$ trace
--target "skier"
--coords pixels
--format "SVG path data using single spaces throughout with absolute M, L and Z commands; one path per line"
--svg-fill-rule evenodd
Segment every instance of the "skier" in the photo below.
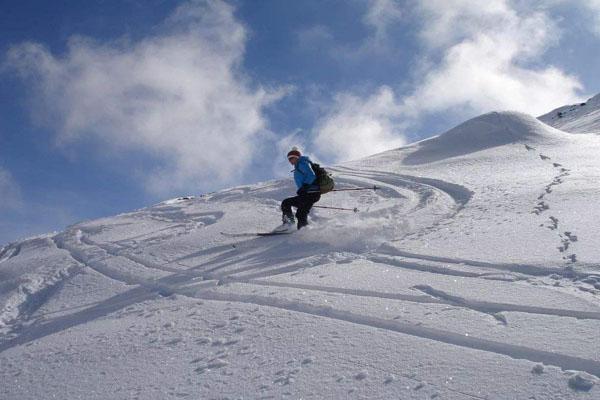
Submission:
M 297 196 L 286 198 L 281 205 L 283 224 L 275 231 L 287 231 L 292 230 L 295 223 L 294 215 L 292 211 L 292 207 L 297 208 L 296 214 L 297 222 L 297 229 L 300 229 L 308 224 L 307 218 L 313 204 L 319 201 L 321 193 L 319 185 L 316 182 L 316 176 L 311 166 L 311 161 L 309 157 L 303 156 L 297 148 L 293 147 L 287 154 L 288 161 L 294 166 L 294 178 L 297 188 Z

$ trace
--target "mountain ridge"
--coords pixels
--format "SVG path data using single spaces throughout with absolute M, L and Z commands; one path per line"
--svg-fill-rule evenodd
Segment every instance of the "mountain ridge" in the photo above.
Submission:
M 441 160 L 512 143 L 527 143 L 534 144 L 542 140 L 566 140 L 567 138 L 564 133 L 548 126 L 531 116 L 523 113 L 510 111 L 490 112 L 468 120 L 449 130 L 439 135 L 420 141 L 408 146 L 411 150 L 416 147 L 415 151 L 404 159 L 404 163 L 408 165 L 435 162 Z
M 571 133 L 586 134 L 584 133 L 600 134 L 600 93 L 586 101 L 578 104 L 563 106 L 553 110 L 550 112 L 539 117 L 538 118 L 543 122 L 558 129 Z

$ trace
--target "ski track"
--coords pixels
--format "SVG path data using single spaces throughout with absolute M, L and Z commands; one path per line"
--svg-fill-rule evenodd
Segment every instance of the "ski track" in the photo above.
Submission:
M 455 212 L 450 215 L 454 215 L 468 203 L 473 196 L 474 192 L 460 185 L 441 180 L 394 173 L 367 169 L 359 171 L 346 167 L 337 167 L 331 171 L 358 178 L 367 178 L 369 181 L 378 182 L 382 184 L 392 185 L 393 187 L 406 189 L 414 192 L 420 197 L 419 206 L 424 207 L 429 199 L 436 196 L 440 199 L 444 195 L 448 196 L 454 204 Z
M 232 278 L 224 283 L 240 283 L 270 287 L 287 288 L 301 289 L 320 292 L 340 294 L 363 297 L 370 297 L 380 299 L 385 299 L 398 300 L 418 303 L 445 304 L 449 303 L 445 301 L 436 299 L 430 296 L 416 295 L 411 295 L 396 293 L 388 293 L 369 290 L 353 289 L 349 289 L 330 286 L 325 286 L 306 284 L 301 284 L 280 282 L 255 279 L 238 279 Z
M 428 285 L 418 285 L 413 288 L 428 294 L 433 297 L 441 301 L 451 305 L 455 305 L 494 316 L 497 312 L 520 312 L 524 313 L 548 315 L 558 317 L 569 317 L 579 319 L 585 319 L 600 320 L 600 312 L 572 310 L 530 306 L 518 304 L 498 303 L 471 300 L 458 296 L 447 293 L 441 290 L 435 289 Z
M 123 257 L 128 259 L 147 268 L 155 269 L 167 272 L 176 273 L 181 271 L 174 268 L 166 267 L 160 264 L 150 262 L 134 255 L 126 253 L 123 249 L 113 245 L 109 244 L 100 244 L 95 242 L 84 236 L 81 237 L 81 242 L 89 246 L 93 247 L 97 247 L 103 250 L 107 253 L 113 256 L 118 257 Z
M 251 274 L 246 273 L 262 265 L 252 264 L 227 272 L 215 273 L 227 266 L 239 264 L 246 257 L 238 257 L 216 266 L 210 262 L 159 278 L 154 281 L 119 279 L 125 283 L 139 285 L 126 292 L 72 314 L 34 325 L 17 337 L 0 344 L 0 352 L 17 345 L 26 343 L 95 319 L 135 303 L 151 299 L 159 295 L 166 296 L 177 294 L 206 300 L 231 301 L 277 308 L 363 325 L 459 346 L 496 353 L 518 359 L 524 359 L 556 366 L 565 370 L 572 369 L 585 371 L 600 377 L 600 363 L 596 361 L 473 337 L 467 337 L 452 332 L 368 316 L 355 313 L 275 298 L 220 293 L 218 288 L 230 282 L 239 282 L 255 285 L 296 288 L 331 293 L 423 303 L 441 303 L 470 309 L 492 315 L 504 311 L 521 312 L 575 318 L 600 320 L 600 313 L 529 306 L 475 301 L 452 295 L 425 285 L 414 287 L 425 295 L 410 295 L 312 285 L 273 282 L 259 279 L 300 270 L 323 262 L 323 257 L 316 257 L 311 264 L 305 261 L 277 267 Z M 84 265 L 90 265 L 90 254 L 68 242 L 66 233 L 64 237 L 53 238 L 58 247 L 68 250 L 75 260 Z M 91 246 L 91 241 L 83 240 L 80 232 L 70 232 L 71 236 L 78 238 L 81 245 Z M 96 266 L 94 270 L 114 279 L 123 278 Z M 156 268 L 139 258 L 140 265 L 152 269 Z M 435 257 L 420 256 L 421 260 L 441 261 Z M 453 260 L 443 259 L 444 262 L 464 263 L 464 260 Z M 435 271 L 453 276 L 452 271 Z M 199 282 L 189 284 L 192 276 Z M 202 272 L 203 265 L 212 267 Z M 111 248 L 110 253 L 121 254 Z M 494 266 L 485 262 L 486 267 Z M 355 259 L 356 254 L 349 257 Z
M 600 363 L 596 361 L 514 345 L 462 335 L 447 331 L 408 324 L 334 309 L 330 307 L 321 307 L 279 299 L 256 296 L 219 293 L 215 288 L 216 281 L 205 281 L 195 285 L 188 285 L 189 275 L 175 274 L 158 280 L 154 285 L 141 285 L 84 310 L 43 323 L 35 325 L 16 338 L 0 343 L 0 352 L 8 349 L 101 317 L 135 303 L 151 299 L 162 291 L 162 295 L 178 294 L 206 300 L 229 301 L 272 307 L 359 324 L 445 343 L 499 354 L 518 359 L 526 359 L 532 362 L 540 362 L 567 370 L 573 369 L 585 371 L 596 376 L 600 376 Z M 583 312 L 491 303 L 470 302 L 427 287 L 418 288 L 432 296 L 432 300 L 419 296 L 388 295 L 375 292 L 303 285 L 297 285 L 294 287 L 354 295 L 430 303 L 445 302 L 455 303 L 487 313 L 503 311 L 518 311 L 579 318 L 599 318 L 598 313 L 587 313 Z M 255 281 L 250 283 L 270 286 L 293 287 L 292 285 Z
M 451 268 L 450 266 L 441 264 L 437 265 L 423 263 L 424 260 L 416 258 L 397 257 L 393 257 L 377 255 L 366 255 L 368 260 L 376 264 L 381 264 L 389 266 L 436 274 L 451 276 L 482 278 L 490 275 L 482 272 L 474 272 L 466 271 L 464 267 L 460 270 Z
M 141 240 L 142 243 L 147 243 L 156 241 L 167 240 L 177 235 L 174 234 L 159 236 L 156 234 L 167 231 L 172 231 L 181 228 L 186 228 L 186 224 L 180 223 L 157 229 L 149 233 L 145 233 L 113 242 L 115 245 L 124 246 L 130 245 L 132 247 L 137 247 L 139 241 Z
M 442 257 L 406 252 L 384 244 L 377 251 L 378 255 L 368 255 L 367 258 L 375 262 L 434 273 L 440 273 L 450 275 L 477 277 L 485 278 L 490 272 L 486 273 L 476 272 L 465 272 L 461 270 L 452 270 L 450 265 L 459 266 L 463 269 L 470 268 L 474 271 L 481 271 L 481 268 L 503 272 L 508 272 L 516 274 L 516 279 L 522 279 L 518 276 L 528 275 L 534 277 L 540 277 L 554 275 L 569 279 L 582 279 L 591 276 L 592 273 L 577 270 L 559 265 L 552 267 L 537 265 L 512 263 L 493 263 L 481 261 L 457 258 Z M 412 259 L 420 261 L 429 261 L 444 264 L 444 266 L 422 265 L 404 262 L 404 259 Z
M 82 271 L 81 267 L 76 264 L 58 272 L 59 273 L 49 276 L 44 276 L 41 282 L 37 283 L 33 287 L 29 286 L 30 281 L 26 280 L 18 285 L 18 289 L 7 302 L 12 303 L 8 310 L 0 310 L 0 316 L 4 321 L 4 325 L 8 328 L 7 335 L 9 337 L 24 329 L 28 324 L 32 315 L 40 308 L 56 293 L 60 291 L 64 284 Z M 54 242 L 46 238 L 41 239 L 33 239 L 22 243 L 33 243 L 37 242 L 41 245 L 46 246 L 54 246 Z M 8 246 L 13 251 L 7 259 L 15 257 L 21 252 L 22 244 L 14 246 Z
M 522 305 L 518 304 L 498 303 L 470 300 L 435 289 L 427 285 L 418 285 L 412 288 L 422 292 L 427 295 L 411 295 L 396 293 L 379 292 L 370 290 L 352 289 L 305 284 L 288 283 L 255 279 L 231 278 L 225 281 L 220 281 L 219 285 L 230 283 L 242 283 L 262 286 L 301 289 L 320 292 L 341 294 L 354 296 L 396 300 L 418 303 L 431 304 L 445 304 L 469 309 L 491 315 L 501 312 L 516 312 L 582 319 L 600 320 L 600 312 L 561 309 Z
M 299 312 L 315 316 L 324 317 L 386 330 L 453 345 L 490 352 L 510 357 L 514 359 L 524 359 L 536 363 L 542 363 L 559 367 L 564 370 L 576 370 L 585 371 L 600 378 L 600 362 L 592 360 L 556 353 L 543 351 L 521 346 L 467 336 L 448 331 L 409 324 L 397 321 L 362 315 L 346 311 L 336 310 L 330 307 L 319 307 L 308 304 L 269 297 L 249 295 L 225 294 L 214 291 L 205 291 L 196 296 L 201 299 L 231 302 L 231 301 L 262 306 L 272 307 L 292 311 Z
M 29 327 L 17 337 L 0 342 L 0 353 L 19 345 L 23 345 L 56 333 L 61 332 L 73 327 L 93 321 L 133 304 L 151 299 L 157 296 L 156 292 L 152 291 L 140 286 L 118 295 L 112 297 L 106 300 L 77 312 L 35 324 Z
M 104 261 L 110 259 L 109 255 L 100 248 L 90 249 L 77 248 L 71 243 L 67 241 L 66 236 L 74 232 L 67 231 L 65 233 L 53 238 L 54 241 L 57 247 L 66 251 L 70 254 L 72 258 L 83 266 L 88 267 L 100 274 L 110 279 L 130 285 L 139 284 L 139 279 L 128 274 L 125 274 L 107 266 Z
M 410 214 L 427 207 L 431 207 L 433 203 L 437 203 L 447 210 L 447 215 L 452 215 L 452 209 L 454 205 L 451 201 L 448 201 L 446 194 L 430 186 L 421 184 L 392 174 L 386 175 L 375 173 L 366 173 L 353 170 L 348 168 L 342 169 L 332 171 L 337 172 L 336 179 L 339 183 L 360 186 L 377 186 L 376 194 L 384 198 L 397 198 L 409 200 L 407 204 L 400 203 L 402 208 L 398 208 L 398 202 L 392 207 L 395 213 Z
M 21 250 L 21 244 L 10 244 L 6 246 L 0 252 L 0 263 L 8 260 L 11 258 L 18 256 Z

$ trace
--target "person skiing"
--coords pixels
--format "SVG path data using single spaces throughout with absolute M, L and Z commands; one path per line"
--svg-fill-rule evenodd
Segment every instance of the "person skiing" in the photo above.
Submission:
M 285 231 L 292 230 L 295 223 L 294 215 L 292 211 L 292 207 L 298 208 L 295 215 L 297 219 L 297 229 L 299 230 L 308 224 L 307 217 L 314 203 L 319 202 L 321 195 L 320 187 L 317 183 L 317 179 L 312 167 L 310 158 L 301 154 L 297 147 L 293 147 L 287 154 L 288 161 L 294 166 L 294 180 L 298 189 L 297 196 L 286 198 L 281 205 L 283 224 L 275 231 Z

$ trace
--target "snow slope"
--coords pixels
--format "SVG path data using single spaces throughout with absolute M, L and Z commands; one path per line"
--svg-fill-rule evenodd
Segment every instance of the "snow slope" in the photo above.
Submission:
M 332 168 L 339 189 L 378 186 L 379 190 L 335 192 L 323 196 L 319 206 L 359 207 L 358 214 L 314 208 L 310 227 L 291 235 L 272 237 L 232 237 L 219 234 L 270 230 L 279 223 L 279 202 L 294 191 L 292 180 L 262 182 L 195 197 L 175 199 L 141 210 L 99 220 L 79 223 L 61 233 L 10 244 L 0 249 L 0 399 L 153 399 L 358 398 L 381 399 L 600 399 L 600 249 L 597 231 L 600 169 L 600 136 L 568 134 L 521 113 L 504 112 L 481 115 L 437 137 Z
M 583 103 L 574 105 L 564 106 L 554 110 L 549 113 L 539 117 L 541 121 L 549 125 L 567 132 L 576 133 L 591 133 L 600 134 L 600 93 Z

